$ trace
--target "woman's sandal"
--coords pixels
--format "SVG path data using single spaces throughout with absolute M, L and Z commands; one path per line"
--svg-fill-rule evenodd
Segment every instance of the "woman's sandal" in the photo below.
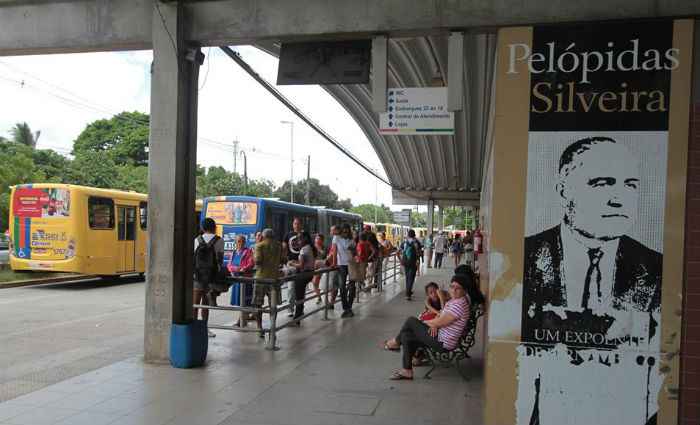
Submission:
M 389 340 L 385 340 L 384 343 L 384 350 L 397 352 L 400 351 L 400 347 L 392 347 L 388 345 Z
M 394 371 L 390 377 L 389 376 L 389 380 L 413 380 L 413 378 L 412 376 L 410 377 L 402 374 L 398 371 Z

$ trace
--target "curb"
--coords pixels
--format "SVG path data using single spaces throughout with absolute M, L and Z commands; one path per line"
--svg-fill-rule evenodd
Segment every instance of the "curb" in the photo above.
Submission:
M 4 289 L 39 285 L 53 283 L 57 283 L 75 281 L 91 280 L 99 278 L 99 276 L 93 275 L 82 275 L 77 274 L 73 275 L 53 278 L 49 278 L 29 280 L 12 281 L 5 283 L 0 283 L 0 290 Z

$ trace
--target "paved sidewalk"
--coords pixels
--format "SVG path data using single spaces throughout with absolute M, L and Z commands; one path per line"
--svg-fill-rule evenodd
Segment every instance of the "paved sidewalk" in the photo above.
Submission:
M 423 370 L 417 369 L 415 381 L 388 381 L 389 372 L 400 366 L 400 355 L 382 350 L 381 341 L 394 335 L 405 318 L 422 310 L 422 285 L 429 280 L 443 281 L 451 276 L 448 268 L 417 278 L 417 300 L 406 302 L 397 285 L 388 285 L 384 293 L 362 298 L 354 318 L 340 319 L 338 309 L 326 323 L 317 315 L 303 322 L 302 327 L 283 330 L 279 335 L 280 352 L 264 351 L 264 344 L 256 335 L 217 331 L 218 336 L 210 341 L 210 353 L 206 367 L 189 370 L 176 369 L 166 365 L 147 365 L 139 358 L 132 358 L 56 384 L 18 398 L 0 404 L 0 424 L 27 425 L 60 424 L 79 424 L 219 425 L 322 425 L 345 424 L 369 425 L 454 424 L 481 424 L 481 346 L 473 348 L 474 360 L 466 363 L 472 378 L 465 382 L 454 370 L 437 369 L 430 380 L 422 379 Z

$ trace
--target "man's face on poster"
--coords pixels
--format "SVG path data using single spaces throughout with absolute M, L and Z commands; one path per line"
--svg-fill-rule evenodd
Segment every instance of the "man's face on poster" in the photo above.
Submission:
M 583 237 L 596 239 L 602 241 L 615 239 L 629 232 L 633 224 L 638 205 L 640 181 L 639 163 L 627 148 L 618 144 L 607 142 L 593 144 L 589 150 L 574 155 L 572 162 L 561 170 L 558 188 L 565 216 L 565 222 L 570 228 Z

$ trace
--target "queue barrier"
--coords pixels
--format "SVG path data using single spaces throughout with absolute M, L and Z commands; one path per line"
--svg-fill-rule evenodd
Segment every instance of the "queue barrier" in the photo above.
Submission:
M 231 283 L 239 283 L 240 299 L 245 301 L 245 285 L 265 285 L 270 287 L 269 305 L 260 307 L 250 306 L 215 306 L 199 304 L 192 305 L 194 308 L 258 314 L 268 314 L 270 318 L 269 327 L 260 329 L 248 327 L 242 315 L 238 325 L 208 324 L 209 328 L 213 329 L 230 330 L 238 332 L 261 332 L 268 336 L 266 349 L 275 351 L 280 349 L 277 345 L 277 331 L 296 325 L 306 318 L 319 312 L 323 313 L 323 320 L 328 320 L 329 295 L 332 287 L 330 283 L 330 273 L 338 271 L 339 267 L 327 267 L 308 272 L 303 272 L 282 276 L 276 279 L 259 279 L 252 277 L 234 276 L 226 279 Z M 303 300 L 297 300 L 293 303 L 286 302 L 278 303 L 281 295 L 282 286 L 288 282 L 292 282 L 298 279 L 311 279 L 318 275 L 326 275 L 327 283 L 325 290 L 320 291 L 324 301 L 321 306 L 312 309 L 300 316 L 279 325 L 278 313 L 288 310 L 292 311 L 296 305 L 307 301 L 316 298 L 316 293 L 312 290 L 306 292 Z M 375 287 L 379 293 L 383 291 L 385 284 L 388 280 L 397 281 L 397 277 L 402 271 L 393 250 L 389 256 L 383 258 L 382 278 L 378 280 L 369 275 L 368 279 L 373 279 L 372 284 L 368 284 L 356 291 L 358 302 L 360 292 L 369 292 Z M 340 297 L 336 297 L 335 303 L 341 302 Z

